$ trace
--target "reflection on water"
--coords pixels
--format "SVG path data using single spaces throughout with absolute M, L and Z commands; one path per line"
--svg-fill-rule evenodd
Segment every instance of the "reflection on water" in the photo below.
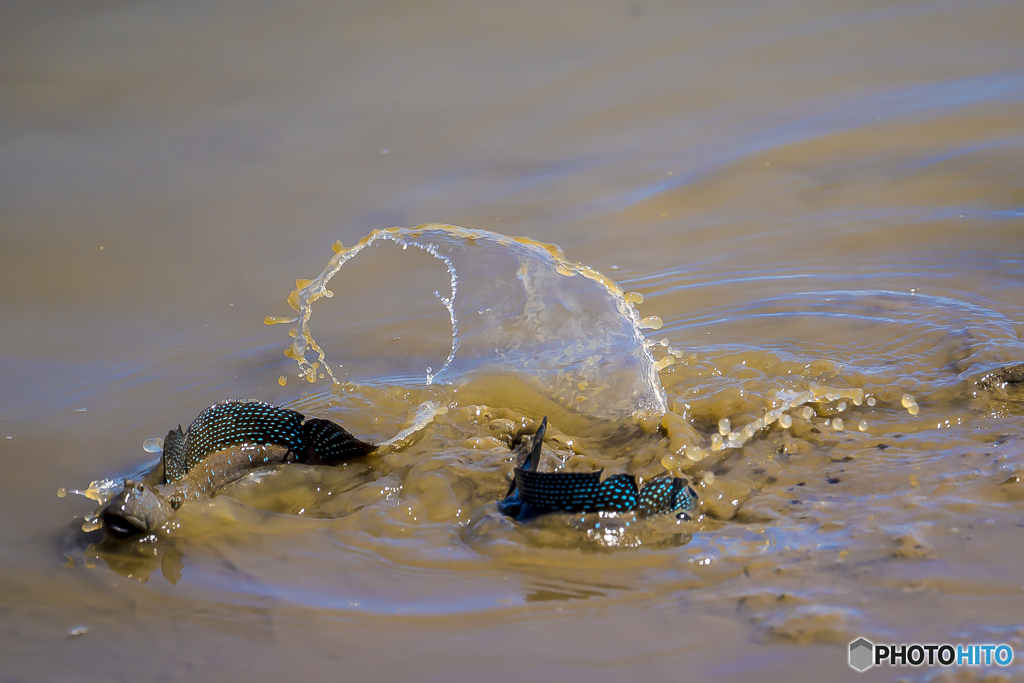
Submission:
M 758 4 L 345 5 L 26 5 L 1 9 L 0 284 L 7 324 L 0 326 L 0 446 L 4 471 L 0 668 L 13 680 L 289 677 L 460 679 L 677 679 L 680 671 L 711 680 L 850 678 L 844 644 L 860 635 L 882 642 L 1007 642 L 1024 652 L 1020 508 L 1024 473 L 1024 387 L 990 378 L 993 369 L 1024 363 L 1024 189 L 1020 165 L 1024 115 L 1020 2 L 823 4 L 776 0 Z M 52 493 L 147 464 L 141 444 L 228 396 L 257 397 L 337 420 L 363 439 L 391 438 L 426 400 L 445 407 L 411 444 L 340 468 L 285 467 L 251 476 L 182 513 L 175 536 L 140 545 L 109 544 L 79 530 L 91 502 Z M 551 422 L 542 468 L 658 476 L 669 468 L 695 482 L 703 515 L 693 521 L 555 515 L 521 526 L 495 512 L 511 471 L 510 446 L 547 413 Z M 296 279 L 321 273 L 332 241 L 355 245 L 372 230 L 435 220 L 468 226 L 460 233 L 388 231 L 330 278 L 334 299 L 314 301 L 295 338 L 321 346 L 281 357 L 283 327 L 264 327 Z M 506 326 L 497 353 L 477 321 L 493 303 L 516 305 L 494 319 L 528 320 L 538 303 L 554 314 L 533 328 Z M 558 271 L 580 261 L 618 283 L 552 301 L 561 286 L 598 282 Z M 504 365 L 493 360 L 555 322 L 552 345 L 533 345 Z M 446 264 L 414 247 L 420 241 L 451 249 L 458 293 Z M 496 233 L 530 237 L 481 257 Z M 593 379 L 619 374 L 631 380 L 597 392 Z M 953 672 L 894 671 L 916 681 Z

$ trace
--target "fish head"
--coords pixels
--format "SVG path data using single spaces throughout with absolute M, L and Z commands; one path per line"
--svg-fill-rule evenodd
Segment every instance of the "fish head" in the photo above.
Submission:
M 97 515 L 107 533 L 113 537 L 121 539 L 153 533 L 158 529 L 170 518 L 174 511 L 172 503 L 154 488 L 137 481 L 126 479 L 122 489 Z

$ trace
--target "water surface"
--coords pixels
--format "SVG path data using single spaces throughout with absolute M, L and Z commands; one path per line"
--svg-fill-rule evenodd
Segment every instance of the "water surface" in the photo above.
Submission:
M 286 676 L 434 680 L 648 680 L 853 679 L 844 645 L 860 635 L 879 642 L 1007 642 L 1024 653 L 1019 473 L 1024 471 L 1022 390 L 977 384 L 993 367 L 1024 362 L 1024 53 L 1019 2 L 812 3 L 792 0 L 766 3 L 379 4 L 34 3 L 0 9 L 0 286 L 6 323 L 0 328 L 0 450 L 5 467 L 0 540 L 0 673 L 13 680 L 260 680 Z M 594 416 L 510 370 L 425 383 L 426 368 L 441 369 L 451 348 L 448 271 L 427 253 L 384 242 L 367 249 L 332 280 L 333 298 L 315 303 L 313 330 L 341 384 L 308 383 L 285 355 L 288 326 L 264 326 L 264 316 L 286 316 L 295 280 L 316 278 L 335 252 L 377 229 L 435 221 L 557 244 L 567 257 L 644 296 L 636 317 L 659 316 L 664 326 L 643 331 L 661 368 L 665 416 Z M 110 548 L 79 531 L 90 502 L 54 492 L 134 470 L 152 457 L 140 447 L 217 400 L 237 395 L 269 400 L 337 420 L 365 438 L 388 439 L 424 399 L 448 405 L 417 443 L 396 453 L 335 469 L 293 468 L 242 481 L 207 505 L 182 511 L 180 532 L 157 545 Z M 553 517 L 521 527 L 494 512 L 511 467 L 507 442 L 544 413 L 553 418 L 545 466 L 657 476 L 669 467 L 699 485 L 703 517 L 691 523 Z M 812 387 L 863 392 L 862 403 L 816 402 L 814 415 L 759 431 L 739 448 L 710 451 L 723 417 L 737 430 Z M 874 670 L 877 678 L 927 680 L 942 672 Z M 463 291 L 487 294 L 483 274 Z

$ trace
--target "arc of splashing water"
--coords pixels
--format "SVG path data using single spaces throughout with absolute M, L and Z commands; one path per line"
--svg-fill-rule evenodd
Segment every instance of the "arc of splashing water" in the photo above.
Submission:
M 311 383 L 316 382 L 318 370 L 322 367 L 335 384 L 339 381 L 326 359 L 326 354 L 313 337 L 310 326 L 312 304 L 322 297 L 334 297 L 327 286 L 331 278 L 350 260 L 377 241 L 390 241 L 407 249 L 410 245 L 420 249 L 441 261 L 449 272 L 452 296 L 446 297 L 434 292 L 449 312 L 452 326 L 452 344 L 449 354 L 441 368 L 436 373 L 429 367 L 426 371 L 426 384 L 430 384 L 450 367 L 459 349 L 459 321 L 455 306 L 459 282 L 455 266 L 450 258 L 440 253 L 437 244 L 418 241 L 427 232 L 438 231 L 449 237 L 467 240 L 487 240 L 512 247 L 522 246 L 552 260 L 558 273 L 567 277 L 581 276 L 602 285 L 611 296 L 620 315 L 632 324 L 637 345 L 645 356 L 647 375 L 645 381 L 653 393 L 643 411 L 662 415 L 667 409 L 667 399 L 657 372 L 665 366 L 664 362 L 655 362 L 650 352 L 651 343 L 643 336 L 642 329 L 659 329 L 662 323 L 656 315 L 641 319 L 633 304 L 643 300 L 639 295 L 625 293 L 616 283 L 599 272 L 581 263 L 569 261 L 559 247 L 522 237 L 513 237 L 492 232 L 439 224 L 425 224 L 412 228 L 396 227 L 374 230 L 351 247 L 345 248 L 339 240 L 334 246 L 335 253 L 319 276 L 312 280 L 296 280 L 296 289 L 288 296 L 288 303 L 300 315 L 289 318 L 269 316 L 264 319 L 266 324 L 295 324 L 289 333 L 294 340 L 285 351 L 285 355 L 297 362 L 302 376 Z M 318 355 L 315 361 L 307 360 L 306 351 L 311 350 Z
M 454 301 L 458 291 L 458 281 L 457 274 L 451 259 L 438 253 L 436 245 L 425 245 L 404 239 L 410 231 L 403 228 L 376 229 L 352 247 L 346 249 L 339 240 L 333 246 L 335 253 L 324 270 L 314 280 L 296 280 L 296 288 L 288 297 L 288 304 L 300 314 L 295 318 L 281 318 L 268 315 L 264 321 L 267 325 L 298 323 L 289 333 L 294 340 L 284 353 L 298 363 L 300 374 L 311 383 L 316 382 L 316 372 L 321 366 L 336 384 L 338 380 L 326 360 L 325 353 L 312 336 L 309 322 L 312 311 L 312 304 L 322 297 L 330 298 L 335 295 L 327 288 L 327 283 L 347 262 L 378 240 L 391 241 L 406 248 L 411 245 L 428 253 L 443 262 L 450 276 L 451 296 L 446 298 L 435 292 L 449 313 L 453 331 L 451 349 L 441 369 L 434 373 L 430 367 L 426 371 L 426 384 L 431 384 L 434 378 L 443 372 L 454 360 L 458 347 L 458 318 L 454 308 Z M 306 349 L 311 349 L 318 354 L 316 365 L 306 359 Z

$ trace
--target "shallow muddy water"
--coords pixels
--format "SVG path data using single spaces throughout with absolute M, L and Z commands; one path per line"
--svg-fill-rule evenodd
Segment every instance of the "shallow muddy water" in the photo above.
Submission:
M 1024 362 L 1024 6 L 1011 2 L 805 3 L 329 4 L 38 2 L 0 8 L 0 345 L 0 512 L 0 680 L 262 680 L 324 676 L 349 680 L 839 680 L 1024 679 L 1024 388 L 985 380 L 992 370 Z M 182 507 L 173 534 L 152 543 L 111 544 L 80 530 L 93 502 L 57 491 L 136 472 L 154 459 L 141 445 L 227 397 L 256 397 L 337 421 L 368 440 L 392 438 L 425 400 L 447 408 L 402 448 L 335 468 L 286 466 L 235 482 L 211 501 Z M 702 499 L 696 519 L 553 515 L 523 526 L 496 513 L 512 468 L 510 445 L 549 415 L 543 468 L 689 478 Z M 877 668 L 860 675 L 847 666 L 847 644 L 860 635 L 876 642 L 1009 642 L 1019 655 L 1008 669 Z M 265 317 L 294 318 L 289 296 L 374 230 L 439 222 L 467 229 L 374 241 L 330 278 L 331 297 L 312 301 L 307 331 L 325 357 L 299 343 L 306 366 L 284 356 L 295 323 L 265 325 Z

